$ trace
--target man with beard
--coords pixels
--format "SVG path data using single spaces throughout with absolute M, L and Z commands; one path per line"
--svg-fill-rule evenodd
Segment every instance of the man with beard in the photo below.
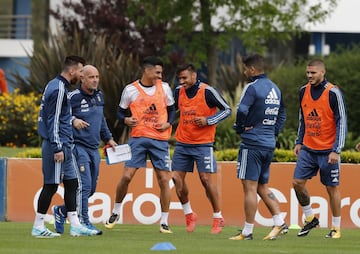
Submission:
M 85 61 L 84 59 L 78 56 L 67 56 L 64 62 L 62 72 L 55 78 L 48 83 L 44 90 L 41 102 L 38 123 L 38 132 L 42 139 L 42 160 L 43 186 L 40 194 L 38 200 L 37 210 L 32 230 L 32 236 L 39 238 L 52 238 L 61 236 L 51 231 L 44 226 L 46 214 L 51 202 L 52 198 L 58 189 L 58 185 L 62 182 L 64 186 L 64 200 L 67 211 L 67 216 L 70 222 L 70 236 L 94 235 L 98 234 L 96 230 L 91 230 L 80 224 L 76 208 L 76 199 L 78 184 L 78 171 L 75 158 L 73 154 L 74 142 L 73 138 L 71 106 L 68 96 L 68 86 L 79 83 Z

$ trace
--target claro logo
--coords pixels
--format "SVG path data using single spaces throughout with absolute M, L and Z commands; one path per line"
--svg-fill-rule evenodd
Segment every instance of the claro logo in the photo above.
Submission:
M 126 207 L 127 212 L 131 206 L 131 214 L 140 224 L 153 224 L 159 221 L 161 214 L 161 210 L 158 191 L 154 192 L 154 184 L 157 184 L 152 168 L 145 168 L 145 176 L 144 186 L 141 186 L 142 193 L 134 194 L 131 190 L 131 185 L 129 191 L 124 200 L 122 210 Z M 282 215 L 290 225 L 302 225 L 304 220 L 301 209 L 296 198 L 294 190 L 286 187 L 281 190 L 274 188 L 271 189 L 281 205 Z M 89 200 L 89 215 L 91 223 L 104 223 L 111 214 L 114 201 L 108 193 L 100 192 L 96 192 Z M 341 201 L 341 207 L 344 208 L 342 212 L 342 218 L 349 218 L 351 223 L 357 227 L 360 227 L 360 199 L 348 196 L 344 196 Z M 329 227 L 331 222 L 330 204 L 327 200 L 327 196 L 311 196 L 311 202 L 313 204 L 313 209 L 319 218 L 321 227 Z M 273 225 L 273 220 L 267 210 L 261 209 L 264 204 L 258 196 L 259 209 L 256 213 L 255 220 L 257 224 L 270 227 Z M 236 208 L 232 202 L 232 206 L 223 206 L 223 213 L 225 217 L 230 214 L 239 209 L 243 212 L 243 205 L 237 205 Z M 170 218 L 172 215 L 172 211 L 179 210 L 183 211 L 180 202 L 170 202 Z M 37 204 L 37 200 L 41 190 L 40 188 L 33 197 L 33 208 L 36 212 Z M 64 193 L 64 188 L 60 185 L 56 195 L 63 197 Z M 152 207 L 150 215 L 148 211 L 144 215 L 143 206 L 149 206 L 149 203 Z M 118 223 L 120 224 L 124 223 L 124 216 L 129 216 L 129 213 L 122 213 Z M 53 218 L 52 214 L 48 214 L 45 219 L 48 222 L 52 222 Z M 222 201 L 232 198 L 232 196 L 222 196 Z M 169 184 L 171 188 L 175 188 L 171 180 Z M 111 191 L 115 191 L 115 185 L 111 187 Z M 196 205 L 202 205 L 193 203 L 193 208 L 196 209 Z M 204 201 L 208 205 L 206 198 L 204 195 Z M 172 200 L 177 200 L 177 197 L 172 197 Z M 238 219 L 238 213 L 236 211 L 236 218 Z M 350 213 L 345 215 L 345 210 Z M 202 187 L 199 191 L 203 191 Z M 141 177 L 139 175 L 134 177 Z
M 131 193 L 131 186 L 122 203 L 122 211 L 118 223 L 121 224 L 124 222 L 123 213 L 124 206 L 132 205 L 132 214 L 137 221 L 142 224 L 152 224 L 157 222 L 161 216 L 161 208 L 158 194 L 150 193 L 143 193 L 137 196 Z M 92 223 L 104 223 L 111 214 L 114 200 L 111 200 L 111 196 L 106 193 L 100 192 L 95 192 L 93 196 L 89 200 L 89 218 Z M 157 184 L 155 178 L 154 180 L 153 168 L 146 168 L 145 179 L 145 189 L 153 189 L 153 184 Z M 146 203 L 151 203 L 154 208 L 153 214 L 149 215 L 142 214 L 142 206 Z M 182 210 L 181 202 L 170 202 L 170 210 Z M 41 187 L 36 193 L 33 200 L 34 212 L 37 208 L 37 201 L 41 191 Z M 63 199 L 64 195 L 64 188 L 60 185 L 55 195 L 60 195 Z M 45 220 L 47 222 L 53 222 L 53 214 L 47 214 Z M 175 188 L 172 180 L 169 182 L 170 188 Z M 100 216 L 95 217 L 95 214 L 100 214 Z M 114 185 L 112 189 L 116 189 Z

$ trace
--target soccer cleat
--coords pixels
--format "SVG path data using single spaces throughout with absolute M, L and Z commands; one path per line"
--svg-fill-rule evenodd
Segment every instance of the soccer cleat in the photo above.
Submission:
M 194 213 L 187 214 L 185 215 L 186 221 L 186 228 L 187 232 L 191 233 L 191 231 L 192 233 L 195 229 L 197 218 L 197 214 L 193 212 Z
M 58 233 L 55 233 L 51 231 L 45 227 L 42 229 L 38 229 L 34 227 L 33 227 L 31 232 L 32 236 L 36 237 L 37 238 L 50 238 L 59 237 L 62 236 Z
M 242 230 L 240 230 L 240 232 L 234 236 L 233 236 L 228 239 L 233 240 L 253 240 L 253 235 L 251 234 L 247 235 L 243 235 L 242 232 Z
M 289 229 L 286 223 L 285 223 L 280 226 L 273 226 L 273 227 L 271 231 L 268 235 L 263 238 L 263 240 L 275 240 L 281 235 L 287 234 Z
M 70 229 L 70 235 L 73 236 L 90 236 L 97 235 L 97 230 L 93 230 L 88 228 L 87 227 L 82 225 L 78 226 L 72 226 L 71 224 Z
M 160 233 L 171 234 L 173 233 L 169 227 L 169 226 L 165 224 L 161 224 L 160 227 Z
M 333 226 L 330 231 L 326 236 L 325 234 L 325 238 L 330 238 L 337 239 L 341 238 L 341 233 L 339 228 L 337 229 L 336 230 Z
M 92 223 L 88 222 L 89 223 L 83 223 L 82 225 L 86 227 L 91 230 L 96 230 L 97 232 L 96 236 L 97 235 L 102 235 L 102 230 L 97 229 Z
M 57 233 L 62 234 L 64 233 L 64 225 L 66 220 L 66 216 L 65 216 L 61 213 L 60 206 L 53 206 L 52 209 L 54 217 L 54 228 Z
M 112 214 L 106 222 L 105 225 L 105 227 L 109 229 L 113 228 L 116 224 L 120 217 L 120 215 L 113 213 Z
M 302 237 L 302 236 L 306 236 L 310 231 L 312 229 L 318 226 L 319 224 L 319 220 L 315 217 L 309 222 L 305 221 L 305 224 L 302 229 L 298 232 L 297 236 Z
M 211 234 L 217 234 L 221 233 L 224 226 L 225 222 L 223 218 L 213 218 L 213 226 L 212 224 Z

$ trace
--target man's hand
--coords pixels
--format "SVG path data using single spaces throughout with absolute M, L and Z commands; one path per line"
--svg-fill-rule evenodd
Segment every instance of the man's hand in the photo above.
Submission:
M 124 119 L 124 123 L 130 127 L 135 127 L 138 123 L 138 119 L 131 117 L 125 117 Z
M 294 155 L 297 157 L 302 147 L 302 145 L 300 144 L 296 144 L 294 148 Z
M 158 123 L 154 125 L 154 128 L 159 131 L 162 132 L 166 130 L 171 127 L 171 124 L 167 122 L 163 123 Z
M 207 121 L 206 117 L 200 116 L 199 117 L 195 117 L 194 119 L 194 123 L 199 127 L 202 127 L 207 126 Z
M 340 154 L 339 154 L 335 152 L 331 152 L 329 155 L 328 162 L 330 164 L 335 164 L 339 162 L 340 160 Z
M 54 153 L 54 161 L 57 163 L 62 163 L 64 160 L 64 155 L 63 151 L 59 151 L 61 152 Z
M 86 128 L 91 125 L 87 122 L 81 119 L 75 118 L 72 123 L 75 128 L 79 130 L 85 128 Z
M 116 148 L 117 144 L 113 139 L 110 139 L 107 143 L 108 146 L 112 147 L 112 150 L 115 151 L 115 146 Z

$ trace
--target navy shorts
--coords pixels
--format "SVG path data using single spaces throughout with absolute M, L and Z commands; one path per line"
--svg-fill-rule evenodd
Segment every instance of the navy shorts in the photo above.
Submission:
M 56 163 L 54 160 L 54 152 L 50 143 L 48 140 L 43 140 L 42 145 L 42 169 L 44 180 L 44 184 L 60 184 L 64 180 L 79 179 L 78 166 L 77 168 L 76 160 L 73 154 L 73 145 L 63 145 L 64 159 L 63 163 Z
M 340 161 L 336 164 L 329 164 L 328 159 L 329 153 L 323 154 L 313 153 L 308 151 L 304 149 L 301 149 L 297 159 L 297 161 L 294 173 L 294 179 L 310 179 L 314 176 L 316 176 L 318 171 L 320 171 L 320 179 L 322 184 L 326 186 L 338 186 L 340 178 Z
M 125 167 L 136 168 L 142 168 L 146 167 L 147 156 L 149 156 L 153 166 L 156 169 L 167 171 L 171 171 L 170 158 L 170 154 L 168 141 L 157 140 L 149 138 L 141 137 L 133 137 L 129 139 L 128 143 L 131 149 L 132 156 L 131 160 L 125 161 Z
M 186 146 L 177 144 L 175 147 L 173 156 L 172 161 L 172 167 L 173 171 L 193 172 L 194 168 L 194 163 L 196 163 L 197 168 L 198 172 L 202 172 L 215 173 L 217 172 L 217 164 L 214 156 L 213 147 L 211 146 L 200 146 L 202 145 L 194 146 Z
M 271 164 L 274 152 L 273 150 L 264 150 L 249 148 L 240 147 L 238 155 L 237 172 L 237 178 L 242 179 L 256 181 L 261 184 L 265 184 L 269 182 L 270 168 L 270 164 Z

